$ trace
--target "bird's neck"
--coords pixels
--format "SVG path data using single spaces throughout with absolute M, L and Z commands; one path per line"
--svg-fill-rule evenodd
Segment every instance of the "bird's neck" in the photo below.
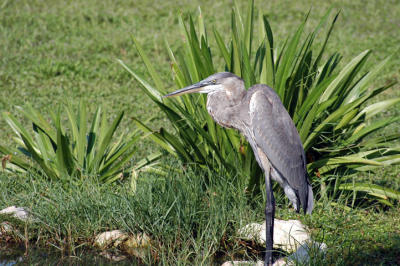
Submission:
M 241 118 L 240 115 L 242 110 L 240 110 L 241 105 L 241 101 L 232 101 L 223 90 L 220 92 L 216 92 L 208 95 L 207 100 L 207 110 L 214 120 L 220 125 L 224 127 L 237 129 L 242 130 L 239 126 Z

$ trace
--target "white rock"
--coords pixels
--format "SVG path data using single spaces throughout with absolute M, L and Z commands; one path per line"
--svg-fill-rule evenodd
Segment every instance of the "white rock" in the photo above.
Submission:
M 310 259 L 310 256 L 321 252 L 325 254 L 327 247 L 325 243 L 314 242 L 308 233 L 308 228 L 299 221 L 295 220 L 283 221 L 285 220 L 274 219 L 274 248 L 279 248 L 284 250 L 289 253 L 293 253 L 291 255 L 285 258 L 281 258 L 274 262 L 273 266 L 277 266 L 305 264 L 309 263 Z M 256 241 L 259 245 L 264 245 L 266 237 L 265 222 L 261 224 L 252 223 L 245 226 L 239 230 L 239 235 L 245 239 L 250 239 Z M 247 261 L 235 261 L 231 262 L 225 262 L 222 266 L 245 265 L 264 265 L 260 261 L 256 263 Z
M 293 266 L 297 265 L 308 264 L 310 260 L 310 253 L 315 255 L 318 253 L 326 253 L 327 245 L 324 243 L 314 242 L 310 241 L 306 241 L 306 242 L 299 246 L 296 252 L 287 257 L 279 259 L 273 263 L 273 266 Z M 252 262 L 250 261 L 228 261 L 222 264 L 222 266 L 248 265 L 249 266 L 264 266 L 263 261 Z
M 294 252 L 300 246 L 307 241 L 311 240 L 307 227 L 297 220 L 289 220 L 287 221 L 276 219 L 274 221 L 274 247 L 282 249 L 288 252 Z M 247 225 L 239 230 L 239 235 L 246 239 L 250 239 L 254 240 L 261 245 L 264 245 L 266 240 L 266 227 L 265 222 L 261 224 L 253 223 Z
M 7 214 L 11 215 L 15 218 L 19 219 L 23 221 L 27 221 L 29 217 L 29 212 L 27 211 L 22 207 L 10 206 L 0 211 L 0 214 Z
M 294 253 L 285 258 L 281 258 L 272 265 L 276 266 L 293 265 L 310 263 L 310 254 L 316 254 L 321 252 L 325 253 L 327 248 L 326 244 L 312 241 L 308 228 L 299 221 L 297 220 L 289 220 L 287 221 L 276 219 L 274 221 L 274 248 L 279 248 L 284 250 L 289 253 Z M 266 227 L 265 222 L 260 224 L 256 223 L 252 223 L 245 226 L 239 230 L 239 235 L 245 239 L 250 239 L 255 241 L 261 245 L 265 245 L 266 235 Z M 258 263 L 245 261 L 235 261 L 233 262 L 226 262 L 223 266 L 238 265 L 258 265 Z
M 128 234 L 123 232 L 120 230 L 112 230 L 114 231 L 109 231 L 101 233 L 96 236 L 94 244 L 98 247 L 102 249 L 106 248 L 108 246 L 113 243 L 117 241 L 123 241 L 129 237 L 129 235 Z
M 135 256 L 141 258 L 145 256 L 147 251 L 150 246 L 151 240 L 147 234 L 143 233 L 139 233 L 135 235 L 125 233 L 120 230 L 114 230 L 112 231 L 104 232 L 96 236 L 94 245 L 101 249 L 105 249 L 113 244 L 113 247 L 117 248 L 132 256 Z M 109 252 L 103 252 L 102 254 L 103 256 L 115 261 L 122 259 L 122 256 L 118 256 Z

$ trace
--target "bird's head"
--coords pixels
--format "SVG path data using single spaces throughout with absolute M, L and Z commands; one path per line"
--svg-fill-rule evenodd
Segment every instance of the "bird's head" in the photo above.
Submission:
M 242 79 L 235 75 L 229 72 L 219 72 L 221 73 L 216 73 L 199 82 L 168 94 L 163 97 L 170 97 L 179 96 L 184 94 L 195 93 L 204 93 L 208 94 L 221 93 L 225 93 L 227 97 L 233 100 L 243 97 L 245 92 L 244 83 Z

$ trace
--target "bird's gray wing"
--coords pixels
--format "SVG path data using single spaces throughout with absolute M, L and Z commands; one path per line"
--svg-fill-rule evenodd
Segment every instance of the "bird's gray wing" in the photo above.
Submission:
M 254 140 L 256 144 L 265 154 L 272 165 L 286 180 L 291 187 L 295 189 L 298 193 L 304 195 L 299 195 L 301 203 L 308 198 L 308 192 L 302 193 L 308 189 L 308 183 L 306 175 L 304 150 L 297 130 L 291 118 L 284 107 L 278 96 L 272 89 L 265 85 L 256 85 L 250 99 L 250 117 Z

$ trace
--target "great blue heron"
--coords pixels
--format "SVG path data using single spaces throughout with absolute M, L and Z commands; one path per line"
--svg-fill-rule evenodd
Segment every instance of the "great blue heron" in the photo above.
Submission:
M 271 182 L 271 178 L 279 183 L 283 188 L 286 195 L 293 205 L 297 212 L 303 207 L 304 213 L 311 213 L 313 206 L 313 192 L 306 175 L 306 163 L 304 150 L 299 135 L 293 122 L 277 94 L 268 85 L 258 84 L 246 90 L 242 79 L 228 71 L 214 74 L 199 82 L 166 95 L 164 97 L 177 96 L 188 93 L 207 93 L 207 110 L 214 120 L 223 127 L 238 129 L 246 138 L 252 147 L 256 160 L 265 173 L 266 199 L 265 213 L 266 217 L 266 246 L 265 265 L 272 265 L 273 237 L 273 227 L 275 212 L 275 202 Z

